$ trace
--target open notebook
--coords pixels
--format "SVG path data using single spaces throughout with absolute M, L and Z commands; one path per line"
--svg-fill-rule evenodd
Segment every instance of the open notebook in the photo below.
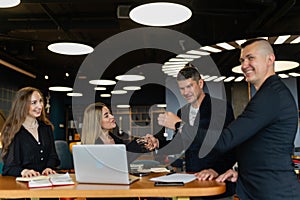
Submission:
M 91 183 L 114 184 L 129 184 L 135 181 L 139 180 L 139 178 L 134 176 L 129 176 L 127 156 L 125 145 L 121 144 L 107 144 L 103 145 L 100 144 L 96 145 L 74 145 L 72 150 L 73 154 L 75 174 L 77 182 L 82 183 Z

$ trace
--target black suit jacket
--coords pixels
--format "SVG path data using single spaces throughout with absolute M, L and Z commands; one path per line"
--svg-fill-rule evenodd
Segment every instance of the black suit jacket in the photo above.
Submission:
M 218 155 L 212 152 L 207 157 L 201 158 L 199 156 L 199 151 L 203 144 L 204 139 L 209 136 L 208 129 L 214 129 L 215 127 L 219 127 L 218 133 L 221 133 L 222 129 L 235 119 L 232 108 L 229 104 L 222 100 L 210 97 L 207 93 L 201 104 L 195 120 L 194 126 L 189 126 L 189 116 L 190 104 L 185 105 L 179 110 L 177 114 L 185 123 L 182 130 L 182 134 L 177 133 L 171 141 L 167 141 L 163 134 L 163 131 L 156 134 L 155 137 L 159 139 L 160 149 L 160 154 L 165 154 L 165 155 L 178 153 L 185 151 L 184 158 L 187 172 L 198 172 L 204 169 L 212 168 L 220 174 L 223 173 L 233 166 L 236 160 L 233 150 L 228 152 L 223 155 Z M 235 194 L 235 184 L 231 183 L 227 183 L 227 192 L 221 196 L 210 197 L 213 199 L 220 197 L 229 196 Z M 218 126 L 215 126 L 215 123 L 222 123 Z M 211 114 L 215 111 L 214 115 Z
M 218 151 L 225 152 L 237 146 L 237 152 L 238 170 L 239 176 L 237 184 L 237 195 L 242 199 L 248 199 L 279 200 L 286 199 L 293 200 L 300 199 L 300 186 L 293 168 L 291 156 L 293 151 L 295 137 L 298 125 L 298 115 L 295 101 L 289 90 L 276 74 L 266 80 L 248 104 L 243 113 L 223 131 L 219 140 L 215 147 Z

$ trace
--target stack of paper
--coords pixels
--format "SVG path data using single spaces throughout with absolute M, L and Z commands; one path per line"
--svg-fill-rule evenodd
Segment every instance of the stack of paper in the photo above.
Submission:
M 180 182 L 187 183 L 192 181 L 196 179 L 196 176 L 193 174 L 187 174 L 173 173 L 175 174 L 161 176 L 149 179 L 152 181 L 161 182 Z

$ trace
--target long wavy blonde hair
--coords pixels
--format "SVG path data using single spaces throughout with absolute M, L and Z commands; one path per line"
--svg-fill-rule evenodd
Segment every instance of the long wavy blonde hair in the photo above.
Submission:
M 16 134 L 20 129 L 27 116 L 28 115 L 31 102 L 31 97 L 34 91 L 38 92 L 41 96 L 44 104 L 43 96 L 41 92 L 36 88 L 30 87 L 26 87 L 17 91 L 14 101 L 12 103 L 11 109 L 1 131 L 1 139 L 3 151 L 2 149 L 2 157 L 3 157 L 7 154 L 8 150 L 8 149 Z M 47 125 L 50 125 L 53 130 L 53 126 L 51 123 L 47 118 L 45 113 L 45 109 L 43 107 L 41 114 L 37 119 L 43 122 Z
M 102 134 L 103 134 L 103 130 L 101 126 L 102 120 L 102 109 L 103 107 L 107 107 L 106 105 L 100 102 L 96 102 L 96 103 L 91 104 L 85 109 L 83 119 L 82 129 L 81 138 L 81 142 L 84 144 L 94 144 L 97 138 Z

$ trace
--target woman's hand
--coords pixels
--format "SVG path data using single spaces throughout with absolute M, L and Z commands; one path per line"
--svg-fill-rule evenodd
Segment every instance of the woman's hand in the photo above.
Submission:
M 45 168 L 47 169 L 44 169 L 42 173 L 43 175 L 56 174 L 56 171 L 55 171 L 50 168 Z
M 198 180 L 211 180 L 217 177 L 218 175 L 218 173 L 212 169 L 205 169 L 207 170 L 203 170 L 197 173 L 195 173 L 195 177 L 196 176 Z
M 223 182 L 227 180 L 232 182 L 236 182 L 238 177 L 238 172 L 231 169 L 225 172 L 225 173 L 220 175 L 216 180 L 218 182 Z
M 40 173 L 36 171 L 31 169 L 32 170 L 26 169 L 24 169 L 23 171 L 22 169 L 21 176 L 24 178 L 36 176 L 39 176 L 40 174 Z

